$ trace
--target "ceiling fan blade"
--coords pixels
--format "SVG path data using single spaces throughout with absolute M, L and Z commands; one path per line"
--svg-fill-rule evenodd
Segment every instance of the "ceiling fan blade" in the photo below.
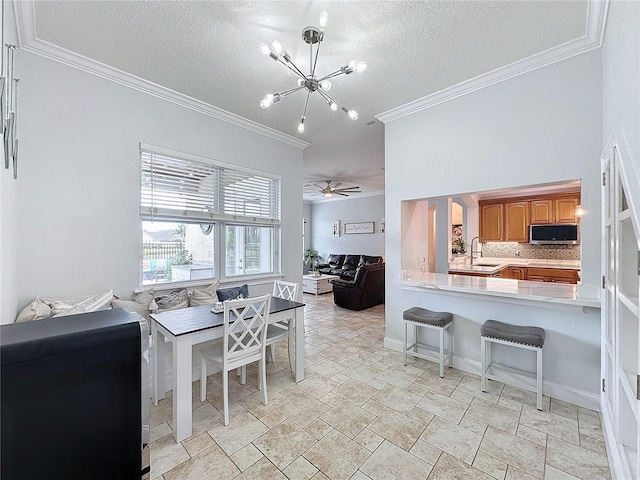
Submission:
M 342 193 L 338 191 L 333 191 L 332 193 L 336 195 L 346 196 L 350 196 L 344 193 Z
M 338 191 L 340 192 L 357 193 L 361 193 L 361 191 L 359 190 L 355 190 L 356 188 L 360 188 L 358 187 L 355 187 L 351 188 L 344 188 L 333 190 L 334 192 Z

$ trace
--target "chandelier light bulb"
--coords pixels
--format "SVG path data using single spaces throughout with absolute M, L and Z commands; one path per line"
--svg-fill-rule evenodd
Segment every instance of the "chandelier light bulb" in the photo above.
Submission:
M 326 27 L 328 20 L 328 13 L 327 11 L 323 11 L 320 13 L 319 24 L 321 28 L 322 28 Z
M 274 52 L 278 55 L 281 55 L 283 51 L 283 48 L 279 41 L 275 40 L 272 43 L 272 48 Z
M 357 63 L 356 68 L 355 66 L 356 71 L 360 73 L 365 71 L 367 67 L 367 63 L 363 61 L 361 61 Z
M 262 53 L 266 55 L 269 55 L 271 52 L 270 48 L 264 43 L 260 42 L 259 45 L 258 45 Z
M 352 69 L 352 70 L 356 68 L 357 66 L 357 61 L 355 60 L 351 60 L 348 64 L 348 68 Z
M 297 130 L 300 134 L 304 133 L 305 128 L 304 123 L 304 118 L 303 116 Z
M 300 78 L 300 79 L 297 80 L 297 84 L 300 88 L 301 87 L 304 85 L 305 81 L 305 80 Z
M 262 99 L 259 103 L 260 107 L 263 109 L 265 109 L 269 107 L 269 106 L 268 102 L 264 99 Z
M 331 82 L 328 80 L 324 80 L 320 82 L 320 87 L 325 91 L 329 91 L 331 88 Z
M 355 119 L 356 121 L 359 117 L 358 113 L 354 110 L 349 110 L 347 113 L 350 118 L 355 121 Z
M 338 106 L 335 102 L 331 101 L 333 102 L 330 102 L 330 109 L 335 112 L 336 110 L 337 112 Z

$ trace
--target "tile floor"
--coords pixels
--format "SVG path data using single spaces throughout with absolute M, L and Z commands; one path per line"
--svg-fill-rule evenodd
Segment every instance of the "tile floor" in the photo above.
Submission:
M 178 444 L 174 441 L 171 428 L 172 400 L 170 396 L 151 409 L 151 479 L 187 479 L 311 479 L 315 480 L 418 479 L 515 479 L 591 480 L 611 478 L 598 413 L 545 396 L 542 413 L 535 408 L 535 395 L 492 381 L 489 393 L 480 392 L 478 377 L 452 368 L 440 379 L 437 364 L 414 358 L 405 368 L 400 353 L 384 348 L 384 305 L 356 313 L 335 306 L 331 294 L 316 296 L 305 294 L 306 356 L 305 380 L 296 384 L 289 369 L 285 343 L 276 351 L 276 362 L 268 365 L 268 406 L 263 405 L 256 387 L 257 369 L 249 369 L 245 387 L 232 375 L 230 383 L 230 426 L 223 427 L 220 373 L 209 376 L 207 402 L 199 401 L 200 382 L 193 382 L 193 436 Z

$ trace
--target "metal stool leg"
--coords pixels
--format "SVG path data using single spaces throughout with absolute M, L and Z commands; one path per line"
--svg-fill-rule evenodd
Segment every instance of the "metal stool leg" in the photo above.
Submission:
M 407 359 L 408 339 L 407 341 L 408 333 L 407 334 L 408 326 L 408 322 L 404 321 L 404 339 L 403 358 L 403 362 L 406 367 L 407 363 Z
M 440 377 L 443 378 L 444 376 L 444 328 L 439 328 L 439 342 L 440 352 L 439 357 Z
M 451 323 L 448 328 L 449 338 L 449 368 L 452 368 L 452 333 L 453 323 Z
M 537 349 L 537 409 L 542 411 L 542 348 Z
M 487 362 L 486 353 L 487 355 L 486 348 L 486 338 L 481 336 L 481 391 L 486 393 L 486 376 Z

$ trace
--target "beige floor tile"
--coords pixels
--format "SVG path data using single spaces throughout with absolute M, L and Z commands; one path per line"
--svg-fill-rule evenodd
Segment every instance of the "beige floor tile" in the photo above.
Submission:
M 581 480 L 576 477 L 567 473 L 557 469 L 547 464 L 545 470 L 545 475 L 544 480 Z
M 525 405 L 521 414 L 520 420 L 520 424 L 572 443 L 579 445 L 579 435 L 578 422 L 562 416 L 549 412 L 539 411 L 534 407 L 530 407 L 529 405 Z
M 375 419 L 375 415 L 347 401 L 343 401 L 319 417 L 325 422 L 341 432 L 350 438 L 354 438 L 357 435 Z
M 462 419 L 458 425 L 477 434 L 483 435 L 486 431 L 488 424 L 484 422 L 470 416 L 467 411 Z
M 515 468 L 512 466 L 508 466 L 507 472 L 505 480 L 536 480 L 536 478 L 520 470 Z
M 409 418 L 405 415 L 399 413 L 391 409 L 386 409 L 376 418 L 369 424 L 368 429 L 405 450 L 408 452 L 425 429 L 426 425 Z
M 406 414 L 408 418 L 412 419 L 425 425 L 429 424 L 435 416 L 435 415 L 417 406 L 411 410 L 408 414 Z
M 295 375 L 291 371 L 287 369 L 283 369 L 272 375 L 267 375 L 267 385 L 272 388 L 280 392 L 290 387 L 295 384 Z
M 517 428 L 520 417 L 520 413 L 503 406 L 483 401 L 476 397 L 469 406 L 465 415 L 469 416 L 505 431 L 515 435 Z
M 472 402 L 474 396 L 467 391 L 459 387 L 455 387 L 457 388 L 451 393 L 450 397 L 460 401 L 468 405 Z
M 284 469 L 283 472 L 289 480 L 308 480 L 312 478 L 319 470 L 309 462 L 303 457 L 301 456 Z
M 349 479 L 352 480 L 371 480 L 371 477 L 368 476 L 359 470 Z
M 270 430 L 259 438 L 253 441 L 253 445 L 259 449 L 269 460 L 281 470 L 285 468 L 309 448 L 317 442 L 315 438 L 290 420 L 286 420 Z
M 329 392 L 322 397 L 321 396 L 320 401 L 329 407 L 333 407 L 345 401 L 344 399 L 333 392 Z
M 418 373 L 411 373 L 395 367 L 389 367 L 378 374 L 375 378 L 402 389 L 406 389 L 420 376 L 422 372 L 418 371 Z
M 305 453 L 304 456 L 307 460 L 332 480 L 344 480 L 348 479 L 353 475 L 369 456 L 370 452 L 355 442 L 336 430 L 332 430 Z
M 425 441 L 418 439 L 413 446 L 409 452 L 418 457 L 427 463 L 432 466 L 436 464 L 440 456 L 444 452 Z
M 407 390 L 413 393 L 424 395 L 429 391 L 442 394 L 443 395 L 450 396 L 458 385 L 459 381 L 445 377 L 441 379 L 438 374 L 426 373 L 419 377 L 413 383 Z
M 425 441 L 451 455 L 471 465 L 482 440 L 482 436 L 438 417 L 436 417 L 429 424 L 420 438 Z
M 150 445 L 150 464 L 151 466 L 150 477 L 154 478 L 165 473 L 177 465 L 189 459 L 189 454 L 182 444 L 176 442 L 172 435 L 170 436 L 165 436 Z
M 606 450 L 606 446 L 604 440 L 590 436 L 580 434 L 580 446 L 587 449 L 599 454 L 605 456 L 607 455 Z
M 229 404 L 235 403 L 246 397 L 250 396 L 253 392 L 234 380 L 229 380 Z M 224 398 L 222 385 L 214 388 L 207 393 L 207 399 L 212 406 L 221 411 L 223 407 Z
M 368 401 L 361 407 L 368 411 L 374 414 L 374 415 L 378 415 L 381 412 L 387 407 L 383 404 L 375 400 L 372 399 Z
M 157 440 L 167 435 L 172 434 L 172 430 L 167 421 L 151 428 L 150 431 L 150 442 L 152 443 Z
M 384 440 L 384 438 L 377 434 L 367 428 L 366 428 L 357 435 L 354 439 L 357 443 L 361 445 L 371 452 L 375 451 Z
M 236 477 L 234 477 L 234 480 L 287 480 L 287 477 L 281 472 L 267 459 L 264 457 Z
M 505 385 L 502 394 L 503 397 L 508 398 L 517 402 L 521 403 L 537 409 L 537 398 L 536 393 L 520 389 L 509 385 Z M 550 409 L 550 397 L 544 396 L 543 394 L 542 403 L 542 410 L 548 412 Z
M 295 385 L 306 394 L 315 398 L 319 398 L 335 389 L 340 384 L 322 375 L 315 375 L 304 379 L 304 380 Z
M 305 430 L 312 435 L 318 440 L 323 437 L 333 429 L 330 425 L 318 418 L 305 427 Z
M 329 409 L 330 407 L 318 400 L 305 394 L 300 396 L 294 401 L 289 402 L 278 409 L 284 415 L 302 427 L 305 427 Z
M 417 406 L 430 412 L 453 423 L 458 424 L 464 415 L 468 407 L 468 405 L 450 397 L 435 393 L 427 393 L 417 405 Z
M 208 402 L 192 410 L 192 436 L 194 437 L 199 435 L 224 422 L 224 416 Z M 172 422 L 170 422 L 170 426 L 172 426 Z
M 365 365 L 370 365 L 377 362 L 383 358 L 383 356 L 376 353 L 372 353 L 361 350 L 359 350 L 356 352 L 351 354 L 348 358 L 356 362 L 361 363 Z M 348 351 L 348 347 L 346 350 Z
M 149 417 L 150 427 L 154 427 L 163 423 L 168 422 L 172 419 L 173 413 L 173 401 L 172 396 L 159 401 L 157 407 L 150 403 L 149 413 Z
M 308 369 L 323 376 L 328 377 L 337 374 L 348 368 L 332 360 L 326 359 L 313 364 Z
M 376 394 L 372 399 L 386 406 L 402 413 L 408 413 L 417 405 L 421 398 L 420 396 L 411 393 L 394 386 L 389 385 Z
M 477 469 L 446 453 L 442 453 L 433 469 L 429 478 L 431 480 L 492 480 L 494 478 Z
M 547 434 L 521 424 L 518 427 L 516 435 L 522 438 L 533 442 L 541 446 L 546 448 L 547 438 Z
M 381 372 L 380 368 L 376 368 L 371 365 L 358 364 L 354 364 L 354 365 L 342 371 L 342 373 L 350 377 L 363 383 L 367 383 L 373 379 Z
M 260 421 L 266 425 L 267 427 L 272 428 L 287 419 L 282 413 L 276 410 L 264 416 L 260 417 Z
M 267 389 L 268 404 L 264 406 L 263 399 L 263 395 L 261 391 L 258 391 L 240 400 L 239 403 L 248 411 L 258 418 L 260 418 L 274 411 L 288 402 L 289 402 L 289 399 L 274 389 L 268 386 Z
M 596 417 L 585 413 L 579 412 L 578 415 L 579 430 L 580 434 L 592 437 L 596 439 L 602 440 L 604 439 L 601 424 L 599 417 Z
M 503 395 L 501 395 L 498 401 L 498 405 L 508 408 L 509 408 L 517 412 L 521 412 L 524 404 L 518 401 L 512 399 Z
M 542 479 L 544 474 L 545 450 L 542 446 L 503 431 L 489 425 L 480 445 L 480 451 L 532 475 L 536 478 Z
M 194 437 L 193 436 L 186 440 L 182 442 L 183 445 L 191 457 L 195 456 L 213 445 L 214 441 L 208 433 L 203 433 L 199 435 Z
M 487 380 L 487 392 L 482 392 L 480 379 L 469 376 L 465 376 L 460 382 L 458 387 L 472 395 L 477 396 L 486 401 L 497 403 L 498 400 L 505 386 L 503 383 L 495 381 Z
M 578 407 L 574 405 L 552 398 L 550 400 L 550 412 L 558 415 L 563 416 L 572 420 L 578 420 Z
M 607 458 L 591 451 L 551 436 L 548 438 L 547 455 L 546 463 L 557 469 L 580 478 L 592 480 L 606 479 L 610 479 L 610 473 Z
M 261 422 L 247 411 L 232 418 L 228 426 L 218 425 L 208 432 L 211 436 L 227 455 L 231 455 L 268 431 L 268 427 Z
M 417 457 L 403 450 L 392 443 L 385 441 L 364 463 L 359 469 L 373 480 L 400 479 L 415 479 L 426 478 L 429 474 L 431 470 L 431 466 Z
M 199 480 L 207 478 L 214 478 L 222 480 L 235 478 L 240 471 L 224 452 L 216 445 L 214 445 L 204 451 L 182 463 L 163 475 L 165 480 Z
M 478 452 L 474 460 L 472 466 L 499 480 L 504 479 L 507 471 L 507 464 L 496 459 L 482 452 Z
M 236 452 L 232 455 L 230 457 L 234 464 L 238 467 L 240 471 L 244 471 L 265 456 L 251 443 Z
M 363 405 L 379 392 L 379 390 L 371 386 L 350 378 L 349 380 L 343 383 L 334 389 L 334 393 L 351 402 L 359 406 Z

